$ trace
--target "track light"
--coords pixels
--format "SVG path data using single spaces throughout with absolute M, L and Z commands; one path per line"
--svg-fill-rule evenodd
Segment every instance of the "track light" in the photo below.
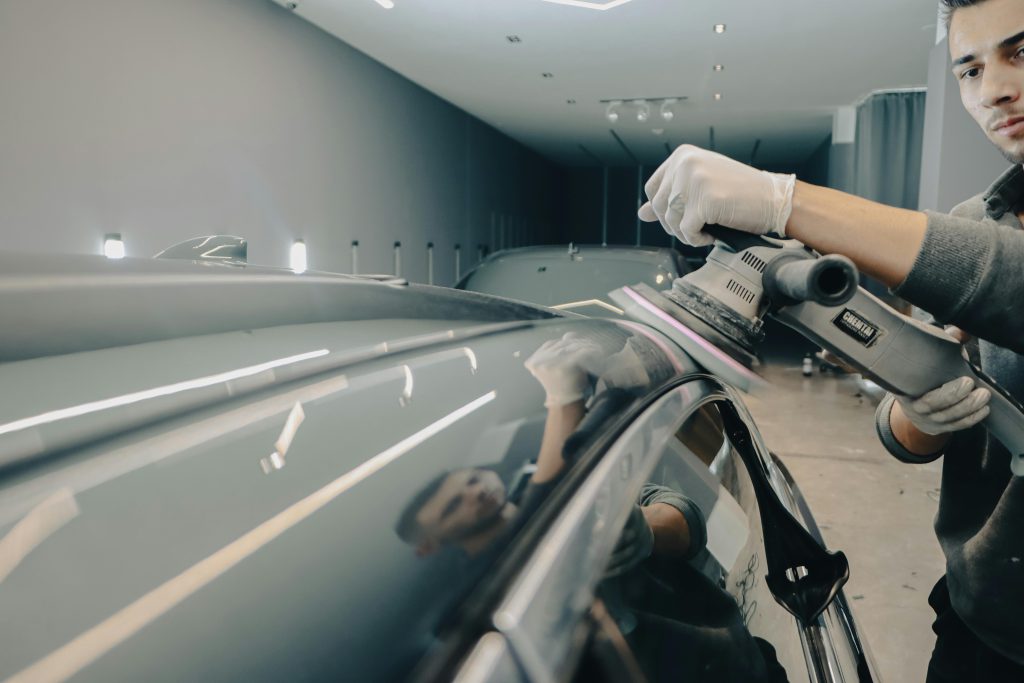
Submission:
M 670 107 L 676 103 L 678 99 L 672 98 L 664 100 L 660 108 L 660 115 L 664 121 L 669 122 L 674 119 L 674 113 Z
M 297 240 L 291 245 L 290 256 L 290 268 L 297 274 L 304 273 L 307 269 L 307 249 L 303 240 Z
M 640 99 L 638 100 L 633 100 L 631 103 L 638 107 L 638 110 L 636 116 L 638 122 L 644 123 L 649 119 L 650 111 L 650 107 L 645 100 Z
M 614 124 L 619 120 L 619 114 L 617 109 L 623 102 L 616 100 L 609 103 L 606 109 L 606 116 L 609 121 Z
M 103 249 L 104 255 L 109 259 L 121 259 L 125 257 L 125 247 L 120 233 L 109 233 L 104 236 Z

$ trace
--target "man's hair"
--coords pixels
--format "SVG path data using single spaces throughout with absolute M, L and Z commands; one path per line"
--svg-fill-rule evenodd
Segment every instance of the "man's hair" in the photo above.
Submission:
M 958 9 L 973 6 L 985 1 L 986 0 L 939 0 L 941 16 L 947 30 L 949 28 L 953 13 Z
M 450 475 L 451 471 L 445 471 L 433 479 L 416 494 L 410 502 L 406 504 L 396 526 L 396 533 L 404 541 L 414 545 L 420 542 L 423 536 L 423 530 L 417 518 L 418 513 L 437 492 L 446 478 Z

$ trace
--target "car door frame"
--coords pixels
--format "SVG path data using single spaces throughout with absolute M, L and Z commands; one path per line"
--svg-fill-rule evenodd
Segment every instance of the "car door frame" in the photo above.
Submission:
M 558 583 L 557 572 L 561 566 L 586 567 L 584 576 L 576 575 L 572 596 L 564 594 L 562 602 L 571 605 L 572 625 L 582 625 L 605 563 L 588 558 L 588 563 L 570 561 L 575 536 L 586 533 L 587 521 L 601 488 L 617 478 L 629 483 L 616 487 L 616 510 L 605 519 L 600 537 L 578 546 L 596 547 L 606 562 L 641 486 L 663 455 L 663 447 L 677 426 L 706 404 L 725 401 L 735 406 L 757 449 L 759 460 L 775 491 L 792 515 L 809 526 L 790 483 L 774 462 L 738 392 L 711 375 L 692 374 L 672 380 L 643 399 L 594 438 L 572 473 L 531 522 L 535 536 L 529 553 L 519 561 L 518 572 L 507 581 L 505 593 L 491 613 L 488 651 L 479 650 L 481 639 L 459 670 L 458 681 L 493 680 L 479 675 L 490 667 L 480 667 L 480 655 L 499 651 L 515 660 L 524 679 L 541 683 L 558 680 L 575 665 L 583 639 L 572 628 L 545 638 L 530 630 L 531 611 L 553 603 L 540 595 L 544 586 Z M 870 666 L 857 654 L 862 652 L 842 594 L 811 626 L 801 627 L 794 621 L 804 652 L 808 681 L 823 683 L 873 680 Z M 638 457 L 628 445 L 641 433 L 648 433 L 648 447 Z M 545 665 L 545 659 L 559 662 L 557 667 Z M 658 434 L 650 441 L 652 430 Z

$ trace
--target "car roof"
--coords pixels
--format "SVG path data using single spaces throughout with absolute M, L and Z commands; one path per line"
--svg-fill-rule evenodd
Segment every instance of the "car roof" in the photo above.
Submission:
M 10 361 L 205 334 L 300 323 L 392 319 L 498 322 L 547 319 L 560 315 L 554 311 L 477 294 L 456 292 L 448 288 L 414 284 L 388 276 L 359 276 L 311 271 L 298 275 L 289 270 L 247 265 L 227 265 L 184 261 L 129 258 L 117 260 L 88 255 L 0 254 L 0 363 Z
M 571 253 L 585 255 L 590 258 L 607 258 L 613 260 L 625 259 L 643 261 L 656 261 L 667 256 L 674 257 L 678 252 L 671 248 L 665 247 L 621 245 L 602 245 L 590 244 L 578 245 L 573 243 L 568 245 L 539 245 L 502 250 L 489 255 L 486 260 L 499 259 L 511 259 L 564 258 Z

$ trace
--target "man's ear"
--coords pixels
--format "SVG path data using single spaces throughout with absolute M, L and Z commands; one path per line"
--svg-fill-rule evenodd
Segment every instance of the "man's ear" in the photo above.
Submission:
M 439 550 L 440 544 L 433 540 L 429 539 L 425 539 L 416 545 L 415 552 L 417 557 L 426 557 L 435 553 Z

